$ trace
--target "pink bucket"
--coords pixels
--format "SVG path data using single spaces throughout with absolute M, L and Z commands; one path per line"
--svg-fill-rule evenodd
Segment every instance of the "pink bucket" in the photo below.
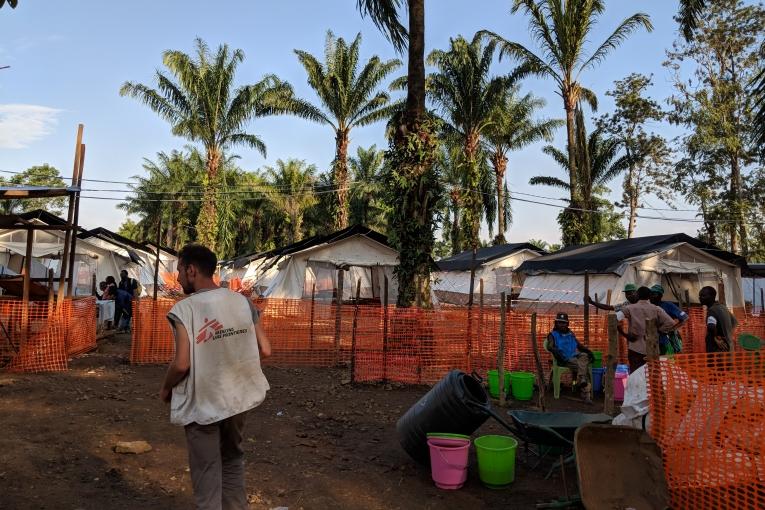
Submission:
M 627 385 L 628 374 L 623 372 L 615 372 L 614 389 L 614 400 L 624 401 L 625 390 Z
M 430 438 L 427 442 L 429 443 L 432 477 L 436 486 L 441 489 L 452 490 L 461 488 L 465 482 L 467 478 L 468 455 L 470 444 L 469 440 L 450 439 Z

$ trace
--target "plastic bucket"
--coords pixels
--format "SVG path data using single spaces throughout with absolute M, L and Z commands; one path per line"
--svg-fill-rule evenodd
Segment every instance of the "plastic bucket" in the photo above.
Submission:
M 533 395 L 534 383 L 534 374 L 527 372 L 511 372 L 510 375 L 512 394 L 513 398 L 517 400 L 531 400 Z
M 499 383 L 498 370 L 488 370 L 487 374 L 489 393 L 492 397 L 497 398 L 499 397 Z M 505 382 L 504 383 L 504 388 L 506 395 L 509 391 L 511 384 L 510 372 L 505 370 L 504 375 Z
M 602 368 L 602 352 L 600 351 L 592 351 L 594 360 L 593 360 L 592 364 L 592 368 Z
M 625 364 L 618 364 L 616 368 L 616 371 L 617 373 L 621 372 L 629 374 L 629 365 Z
M 429 438 L 427 442 L 430 452 L 431 468 L 432 478 L 438 488 L 449 490 L 461 489 L 467 478 L 468 454 L 471 441 L 462 439 L 451 439 Z M 454 444 L 458 442 L 461 444 Z
M 440 442 L 444 442 L 450 444 L 454 446 L 459 446 L 464 445 L 465 441 L 470 442 L 470 436 L 460 434 L 446 433 L 428 433 L 427 436 L 428 439 L 436 439 Z
M 624 372 L 616 372 L 615 376 L 614 385 L 614 400 L 623 401 L 628 378 L 628 374 Z
M 596 394 L 603 391 L 603 380 L 604 374 L 606 370 L 605 368 L 592 368 L 593 380 L 593 390 Z
M 476 447 L 480 481 L 489 488 L 503 488 L 514 481 L 516 452 L 518 443 L 513 437 L 501 435 L 488 435 L 475 438 L 474 443 Z

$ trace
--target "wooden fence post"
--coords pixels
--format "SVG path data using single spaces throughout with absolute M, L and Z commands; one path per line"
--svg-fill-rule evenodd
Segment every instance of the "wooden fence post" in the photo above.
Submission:
M 539 380 L 539 387 L 538 404 L 541 410 L 544 412 L 546 408 L 545 401 L 546 390 L 547 386 L 538 346 L 538 341 L 536 332 L 537 328 L 537 315 L 535 311 L 531 317 L 531 336 L 532 348 L 534 355 L 537 369 L 537 373 Z
M 690 293 L 688 289 L 685 289 L 684 294 L 685 295 L 686 307 L 687 310 L 690 310 L 691 303 L 690 300 Z
M 156 301 L 158 295 L 159 277 L 160 255 L 161 230 L 162 226 L 161 215 L 157 220 L 156 245 L 156 256 L 154 272 L 153 300 Z
M 500 407 L 504 407 L 506 403 L 505 387 L 504 382 L 504 367 L 505 353 L 506 331 L 506 316 L 505 293 L 501 292 L 500 315 L 499 342 L 497 358 L 498 383 L 499 389 L 499 403 Z M 481 279 L 481 287 L 483 281 Z
M 384 277 L 383 304 L 383 381 L 387 381 L 387 366 L 388 344 L 388 314 L 389 284 L 387 274 Z
M 314 332 L 315 310 L 315 290 L 316 286 L 315 281 L 312 285 L 311 300 L 310 316 L 309 337 L 309 348 L 313 351 L 314 343 Z
M 335 317 L 334 354 L 334 363 L 336 367 L 340 362 L 340 341 L 342 321 L 342 305 L 344 281 L 343 269 L 338 269 L 337 295 L 336 298 Z
M 483 354 L 483 346 L 482 333 L 484 305 L 484 280 L 481 278 L 479 281 L 479 312 L 477 330 L 477 341 L 479 349 L 479 353 L 480 363 L 484 363 Z
M 589 346 L 590 335 L 589 312 L 589 305 L 588 301 L 589 297 L 589 273 L 586 271 L 584 274 L 584 295 L 583 299 L 584 307 L 584 345 Z
M 351 383 L 355 382 L 356 347 L 356 337 L 358 317 L 359 312 L 360 292 L 361 280 L 360 277 L 357 281 L 356 290 L 354 315 L 352 329 L 351 361 L 350 367 L 351 371 L 350 377 Z
M 605 371 L 603 375 L 604 393 L 605 393 L 604 402 L 604 413 L 613 416 L 614 414 L 614 382 L 618 353 L 618 339 L 617 318 L 615 312 L 609 312 L 607 317 L 608 325 L 608 352 L 606 358 Z
M 760 288 L 760 301 L 761 305 L 760 310 L 761 314 L 765 314 L 765 288 Z
M 48 318 L 52 317 L 54 304 L 55 296 L 53 285 L 54 281 L 54 272 L 52 268 L 48 268 Z

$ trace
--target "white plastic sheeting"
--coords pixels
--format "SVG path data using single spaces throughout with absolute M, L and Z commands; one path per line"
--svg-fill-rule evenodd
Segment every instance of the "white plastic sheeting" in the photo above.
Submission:
M 476 268 L 475 274 L 474 291 L 478 292 L 479 282 L 482 278 L 484 282 L 484 294 L 498 294 L 502 292 L 510 292 L 513 282 L 512 270 L 527 260 L 538 257 L 539 253 L 530 250 L 524 249 L 502 258 L 493 260 Z M 440 271 L 433 274 L 433 290 L 465 294 L 470 294 L 470 271 Z
M 686 289 L 692 303 L 698 303 L 698 291 L 704 286 L 718 287 L 719 282 L 724 285 L 726 304 L 730 307 L 744 307 L 744 296 L 740 268 L 706 253 L 686 243 L 680 243 L 660 252 L 624 260 L 618 274 L 590 274 L 590 296 L 594 298 L 597 292 L 600 302 L 606 302 L 609 289 L 611 292 L 611 300 L 608 304 L 613 305 L 624 301 L 623 288 L 628 283 L 649 287 L 660 282 L 665 290 L 665 300 L 684 302 Z M 584 275 L 555 273 L 526 276 L 517 306 L 521 309 L 532 309 L 539 312 L 551 312 L 564 309 L 569 310 L 583 305 L 584 293 Z
M 745 302 L 753 304 L 753 313 L 763 313 L 763 296 L 765 293 L 765 278 L 761 277 L 753 278 L 749 277 L 742 279 L 743 292 Z

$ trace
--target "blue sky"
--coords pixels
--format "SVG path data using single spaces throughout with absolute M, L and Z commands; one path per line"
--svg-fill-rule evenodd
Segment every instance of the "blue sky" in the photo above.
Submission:
M 298 48 L 322 55 L 326 31 L 331 28 L 336 35 L 351 38 L 359 31 L 363 34 L 362 55 L 395 58 L 395 52 L 369 20 L 362 20 L 355 8 L 356 0 L 243 0 L 215 2 L 196 0 L 137 0 L 130 2 L 83 0 L 74 2 L 22 0 L 14 11 L 5 6 L 0 13 L 0 65 L 12 66 L 0 72 L 0 171 L 21 171 L 36 164 L 49 163 L 71 176 L 76 124 L 85 124 L 86 178 L 122 181 L 141 172 L 142 158 L 185 146 L 186 141 L 172 136 L 168 125 L 142 104 L 117 94 L 126 79 L 150 84 L 164 49 L 192 50 L 194 37 L 200 36 L 212 47 L 225 43 L 245 51 L 246 59 L 239 72 L 239 84 L 255 82 L 265 73 L 274 73 L 293 84 L 299 95 L 314 99 L 292 49 Z M 653 0 L 634 2 L 611 0 L 592 37 L 592 45 L 599 44 L 622 19 L 640 9 L 651 16 L 655 32 L 638 32 L 619 48 L 602 65 L 582 77 L 582 82 L 598 94 L 601 104 L 598 114 L 611 111 L 613 104 L 605 94 L 615 81 L 634 71 L 654 75 L 653 97 L 662 100 L 671 93 L 670 75 L 661 65 L 665 51 L 677 36 L 675 1 Z M 491 29 L 509 38 L 531 46 L 525 16 L 510 14 L 511 0 L 428 0 L 426 23 L 427 50 L 446 47 L 450 37 L 460 34 L 470 37 L 479 29 Z M 327 169 L 333 157 L 334 139 L 331 129 L 291 117 L 258 119 L 248 129 L 262 137 L 268 148 L 267 159 L 250 149 L 237 149 L 243 169 L 254 170 L 279 158 L 297 157 Z M 510 156 L 508 181 L 511 190 L 560 198 L 560 191 L 527 185 L 533 175 L 561 175 L 561 170 L 542 152 L 540 143 Z M 555 219 L 558 209 L 514 201 L 514 222 L 508 235 L 512 242 L 538 238 L 557 243 L 559 235 Z M 104 226 L 115 230 L 125 217 L 113 201 L 83 199 L 80 218 L 84 227 Z M 542 115 L 562 118 L 562 105 L 550 82 L 529 78 L 522 87 L 549 101 Z M 698 225 L 645 219 L 638 222 L 638 235 L 682 231 L 694 233 Z M 382 123 L 352 132 L 352 152 L 357 145 L 385 147 Z M 669 137 L 678 134 L 678 130 L 660 125 L 654 128 Z M 510 62 L 496 63 L 496 73 L 508 72 Z M 554 144 L 564 147 L 565 131 L 560 129 Z M 121 185 L 89 184 L 89 188 L 125 188 Z M 87 193 L 91 195 L 124 197 L 125 193 Z M 693 213 L 669 212 L 672 217 L 693 217 Z M 663 206 L 657 198 L 650 198 L 651 206 Z M 618 179 L 611 188 L 619 189 Z

